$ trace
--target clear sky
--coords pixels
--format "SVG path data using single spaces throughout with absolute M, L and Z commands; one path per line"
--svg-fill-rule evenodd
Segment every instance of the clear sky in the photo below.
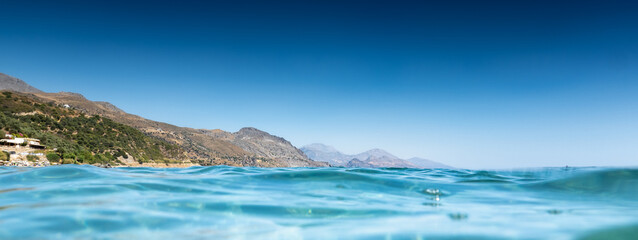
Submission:
M 181 126 L 235 131 L 245 126 L 252 126 L 286 138 L 298 147 L 315 142 L 325 143 L 350 154 L 379 147 L 404 158 L 418 156 L 465 168 L 500 168 L 537 166 L 638 165 L 638 1 L 369 1 L 131 1 L 63 1 L 0 1 L 0 71 L 22 79 L 34 86 L 48 92 L 67 91 L 82 93 L 89 99 L 107 101 L 133 114 Z

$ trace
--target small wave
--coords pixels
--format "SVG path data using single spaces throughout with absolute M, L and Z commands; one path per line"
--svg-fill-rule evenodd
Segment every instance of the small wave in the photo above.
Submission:
M 610 239 L 619 240 L 635 240 L 638 236 L 638 225 L 628 225 L 630 226 L 610 227 L 599 230 L 593 231 L 593 232 L 580 237 L 579 240 L 606 240 Z
M 630 200 L 638 201 L 638 169 L 605 169 L 601 170 L 596 170 L 568 176 L 564 178 L 554 179 L 538 183 L 530 184 L 529 187 L 537 190 L 558 192 L 566 194 L 581 194 L 594 195 L 604 197 L 621 197 Z

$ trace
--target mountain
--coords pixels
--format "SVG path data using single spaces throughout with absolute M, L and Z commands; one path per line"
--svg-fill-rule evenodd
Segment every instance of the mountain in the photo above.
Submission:
M 15 136 L 39 139 L 45 147 L 46 158 L 52 162 L 66 163 L 105 164 L 135 166 L 143 163 L 154 164 L 165 164 L 192 165 L 181 147 L 146 135 L 137 129 L 115 122 L 110 119 L 96 115 L 88 116 L 78 111 L 61 106 L 41 101 L 28 94 L 9 91 L 2 91 L 0 98 L 0 130 L 5 133 L 9 133 Z
M 198 129 L 177 126 L 165 123 L 153 121 L 139 116 L 127 113 L 107 102 L 90 101 L 80 94 L 65 92 L 54 93 L 34 92 L 28 92 L 27 95 L 42 102 L 60 106 L 67 106 L 71 109 L 87 115 L 98 115 L 137 129 L 148 136 L 178 146 L 185 151 L 187 158 L 194 163 L 205 165 L 251 166 L 264 167 L 317 167 L 328 166 L 328 163 L 310 160 L 305 154 L 284 139 L 253 128 L 245 128 L 233 133 L 220 130 Z
M 40 90 L 35 88 L 21 80 L 17 78 L 7 75 L 3 73 L 0 73 L 0 90 L 9 90 L 19 92 L 43 92 Z
M 244 127 L 237 132 L 230 134 L 219 130 L 217 134 L 218 138 L 225 140 L 233 144 L 250 153 L 252 153 L 265 159 L 275 159 L 281 162 L 286 166 L 293 167 L 320 166 L 328 166 L 328 163 L 321 163 L 310 160 L 303 152 L 295 147 L 288 141 L 283 138 L 276 136 L 252 127 Z M 262 159 L 258 159 L 260 162 Z
M 66 104 L 75 109 L 94 115 L 99 115 L 111 118 L 115 121 L 131 126 L 138 129 L 146 134 L 180 146 L 185 149 L 192 160 L 203 165 L 257 166 L 262 167 L 308 167 L 329 166 L 325 163 L 312 161 L 288 142 L 283 139 L 253 128 L 246 128 L 234 133 L 219 130 L 197 129 L 176 126 L 143 118 L 135 115 L 129 114 L 106 102 L 91 102 L 79 94 L 63 92 L 59 93 L 31 93 L 46 101 L 51 101 L 57 104 Z
M 347 164 L 351 160 L 355 157 L 353 156 L 344 154 L 338 151 L 333 147 L 318 143 L 307 145 L 299 149 L 303 152 L 311 159 L 317 161 L 327 162 L 334 166 L 343 166 Z
M 311 160 L 327 162 L 334 166 L 368 167 L 410 167 L 415 168 L 419 166 L 403 160 L 381 149 L 372 149 L 365 152 L 354 155 L 348 155 L 339 151 L 333 147 L 318 143 L 307 145 L 300 148 Z
M 359 154 L 351 155 L 344 154 L 333 147 L 318 143 L 314 143 L 300 148 L 311 160 L 327 162 L 334 166 L 355 167 L 362 167 L 366 168 L 375 167 L 386 167 L 409 168 L 450 168 L 452 167 L 436 162 L 419 158 L 412 158 L 407 160 L 401 159 L 381 149 L 372 149 Z
M 421 168 L 442 168 L 449 169 L 453 168 L 453 167 L 437 162 L 426 159 L 416 157 L 405 160 L 420 167 Z
M 394 157 L 394 158 L 387 156 L 371 156 L 365 160 L 365 162 L 374 165 L 372 166 L 383 167 L 404 168 L 418 168 L 420 167 L 416 165 L 399 158 Z
M 354 155 L 354 158 L 360 159 L 379 158 L 395 159 L 399 159 L 399 158 L 381 149 L 376 148 L 364 152 L 359 154 Z
M 354 168 L 374 168 L 378 166 L 373 165 L 373 164 L 362 161 L 356 158 L 354 158 L 346 163 L 343 167 Z

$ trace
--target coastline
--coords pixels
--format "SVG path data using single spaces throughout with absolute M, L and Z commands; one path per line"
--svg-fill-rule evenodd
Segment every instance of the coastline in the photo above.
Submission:
M 144 163 L 140 164 L 136 162 L 129 164 L 124 165 L 98 164 L 100 163 L 92 164 L 75 164 L 78 165 L 89 165 L 103 168 L 126 167 L 140 167 L 163 168 L 186 168 L 196 166 L 202 166 L 198 164 L 188 163 Z M 13 167 L 29 167 L 38 168 L 42 167 L 57 166 L 66 165 L 68 164 L 51 163 L 47 160 L 33 162 L 25 160 L 21 160 L 17 161 L 0 161 L 0 166 Z

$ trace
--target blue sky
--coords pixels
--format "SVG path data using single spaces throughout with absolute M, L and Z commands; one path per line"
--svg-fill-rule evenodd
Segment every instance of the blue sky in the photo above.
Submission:
M 290 140 L 296 147 L 319 141 L 351 154 L 379 147 L 404 158 L 418 156 L 465 168 L 498 168 L 543 166 L 638 165 L 638 25 L 638 2 L 627 1 L 323 1 L 94 1 L 18 1 L 1 3 L 0 28 L 0 71 L 20 78 L 36 87 L 48 92 L 67 91 L 82 93 L 91 100 L 108 101 L 133 114 L 181 126 L 235 131 L 245 126 L 253 126 Z

